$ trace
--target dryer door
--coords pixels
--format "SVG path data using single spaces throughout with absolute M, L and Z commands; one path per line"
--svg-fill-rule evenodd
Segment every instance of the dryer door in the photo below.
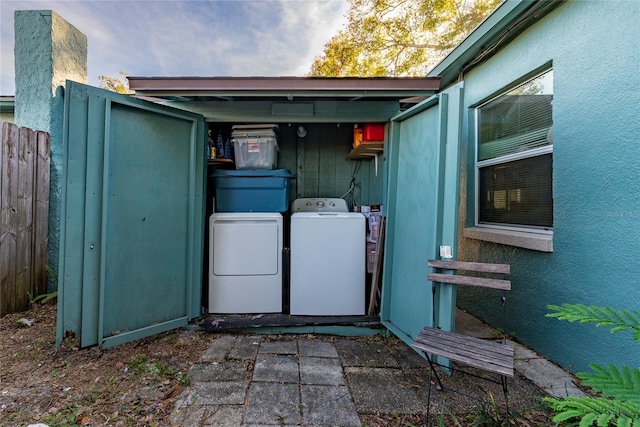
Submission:
M 261 220 L 252 220 L 227 219 L 214 222 L 212 237 L 213 241 L 213 275 L 218 276 L 276 275 L 279 271 L 279 226 L 277 221 L 269 219 Z
M 282 311 L 282 271 L 281 267 L 283 234 L 282 229 L 282 215 L 273 213 L 214 213 L 210 219 L 210 234 L 209 313 L 276 313 Z

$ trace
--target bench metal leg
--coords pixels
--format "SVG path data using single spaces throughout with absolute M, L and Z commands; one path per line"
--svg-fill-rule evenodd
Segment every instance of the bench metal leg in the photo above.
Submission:
M 432 374 L 435 375 L 438 384 L 436 388 L 439 392 L 445 389 L 444 388 L 433 363 L 429 354 L 425 352 L 425 355 L 428 361 L 430 367 L 428 381 L 428 394 L 427 398 L 428 402 L 426 418 L 426 426 L 429 427 L 430 425 L 430 407 L 431 391 L 432 383 L 431 378 L 432 380 Z
M 428 395 L 427 404 L 426 423 L 426 427 L 430 427 L 430 408 L 431 388 L 431 380 L 433 369 L 433 367 L 431 367 L 429 372 L 428 381 Z M 429 359 L 428 355 L 426 359 Z M 429 361 L 429 362 L 431 366 L 431 362 Z
M 426 418 L 426 427 L 430 426 L 430 408 L 431 398 L 432 376 L 433 374 L 435 376 L 437 383 L 436 389 L 439 391 L 443 391 L 444 387 L 436 369 L 436 364 L 431 358 L 436 356 L 430 356 L 427 352 L 423 352 L 425 355 L 430 367 L 428 381 L 428 391 L 427 400 L 428 402 Z M 505 417 L 508 424 L 511 416 L 509 408 L 509 398 L 508 385 L 507 383 L 508 379 L 505 375 L 500 375 L 500 385 L 501 383 L 505 404 Z M 483 378 L 492 382 L 497 383 L 497 381 L 482 377 L 478 378 Z
M 426 353 L 425 354 L 427 359 L 430 366 L 430 375 L 432 371 L 435 376 L 438 384 L 438 385 L 436 389 L 441 392 L 444 388 L 436 370 L 435 369 L 434 363 L 432 361 L 430 356 Z
M 507 379 L 505 376 L 501 375 L 500 377 L 505 401 L 506 413 L 506 420 L 508 424 L 510 416 L 508 397 L 508 394 Z

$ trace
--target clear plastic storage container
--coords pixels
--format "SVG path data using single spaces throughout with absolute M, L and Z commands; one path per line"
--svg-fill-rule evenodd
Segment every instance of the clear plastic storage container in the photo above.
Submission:
M 234 150 L 236 169 L 243 170 L 275 169 L 277 165 L 277 154 L 279 149 L 277 142 L 276 125 L 239 125 L 232 128 L 232 139 Z
M 233 139 L 235 161 L 236 169 L 240 170 L 247 169 L 275 169 L 277 162 L 277 157 L 278 147 L 276 138 L 272 137 L 243 137 Z

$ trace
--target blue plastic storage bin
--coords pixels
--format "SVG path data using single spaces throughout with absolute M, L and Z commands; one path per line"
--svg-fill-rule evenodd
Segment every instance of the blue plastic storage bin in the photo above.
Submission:
M 216 194 L 215 198 L 216 212 L 284 212 L 288 211 L 289 199 L 290 179 L 295 177 L 289 170 L 279 169 L 275 170 L 217 170 L 212 173 L 215 183 Z

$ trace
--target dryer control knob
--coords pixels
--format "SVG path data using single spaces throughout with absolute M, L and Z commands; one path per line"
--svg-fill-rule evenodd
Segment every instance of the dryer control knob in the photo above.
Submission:
M 319 208 L 323 208 L 325 205 L 326 204 L 322 201 L 318 201 L 316 204 L 317 207 Z

